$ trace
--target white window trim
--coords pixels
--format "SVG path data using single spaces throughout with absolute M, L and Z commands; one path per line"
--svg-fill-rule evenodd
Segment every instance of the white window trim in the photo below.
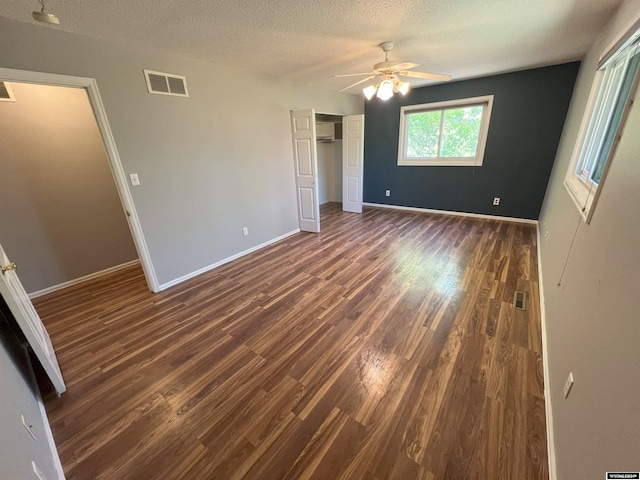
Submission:
M 616 136 L 606 160 L 600 179 L 597 185 L 577 173 L 577 169 L 584 144 L 598 98 L 599 93 L 606 71 L 601 69 L 603 65 L 606 65 L 623 45 L 625 38 L 629 38 L 638 29 L 640 20 L 640 12 L 638 12 L 622 31 L 618 34 L 612 43 L 601 53 L 598 67 L 596 71 L 579 131 L 567 172 L 564 181 L 564 185 L 570 197 L 577 208 L 584 222 L 589 224 L 593 215 L 594 209 L 600 194 L 614 154 L 625 126 L 630 107 L 627 105 L 621 117 Z M 638 78 L 629 95 L 629 100 L 633 100 L 637 90 Z
M 400 166 L 481 166 L 483 163 L 486 141 L 488 133 L 494 95 L 488 95 L 433 103 L 405 106 L 400 109 L 400 123 L 398 149 L 398 160 L 397 164 Z M 405 158 L 406 146 L 406 122 L 407 114 L 421 111 L 440 110 L 461 106 L 474 106 L 472 105 L 486 104 L 481 121 L 476 157 L 450 157 L 428 158 Z
M 565 176 L 564 185 L 568 192 L 570 197 L 580 212 L 585 222 L 589 223 L 591 218 L 594 201 L 599 192 L 599 188 L 603 181 L 609 163 L 608 161 L 598 186 L 589 181 L 576 173 L 581 154 L 597 101 L 598 96 L 605 72 L 602 70 L 597 70 L 595 76 L 588 99 L 587 104 L 569 166 Z

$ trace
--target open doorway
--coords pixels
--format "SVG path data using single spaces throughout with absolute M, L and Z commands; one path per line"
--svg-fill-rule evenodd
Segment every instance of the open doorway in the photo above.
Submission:
M 327 203 L 342 203 L 342 116 L 316 113 L 316 138 L 318 173 L 318 189 L 319 205 L 321 206 Z
M 300 230 L 315 233 L 320 233 L 320 205 L 330 202 L 341 202 L 343 211 L 358 213 L 362 213 L 362 193 L 364 149 L 364 115 L 344 115 L 316 113 L 314 109 L 291 111 L 291 120 L 295 174 L 296 192 Z
M 129 242 L 129 248 L 132 241 L 134 246 L 134 257 L 138 257 L 143 269 L 149 289 L 155 292 L 160 290 L 140 224 L 125 177 L 124 171 L 119 158 L 96 83 L 94 79 L 8 69 L 0 68 L 0 81 L 10 85 L 14 83 L 19 90 L 24 90 L 28 87 L 65 87 L 83 97 L 89 109 L 94 129 L 98 133 L 103 155 L 107 162 L 106 171 L 109 172 L 111 195 L 115 193 L 116 205 L 119 203 L 118 221 L 113 215 L 109 216 L 115 224 L 119 223 L 118 231 L 122 232 L 122 221 L 124 218 L 124 226 L 128 226 L 129 234 L 125 240 L 122 235 L 119 241 L 125 243 Z M 79 169 L 61 168 L 62 172 L 57 172 L 56 178 L 67 176 L 69 180 L 77 185 L 85 185 L 89 180 L 78 175 Z M 72 216 L 80 206 L 80 199 L 75 197 L 69 213 Z M 34 139 L 38 138 L 39 131 L 36 127 L 31 133 Z M 86 241 L 82 248 L 91 250 L 91 243 Z M 77 138 L 86 140 L 85 136 L 75 133 Z M 110 202 L 112 215 L 114 205 L 112 196 Z M 46 182 L 47 178 L 40 178 L 38 182 Z M 100 216 L 101 212 L 94 212 L 96 217 Z M 18 97 L 14 103 L 19 104 Z M 15 228 L 21 228 L 18 224 Z
M 3 151 L 0 165 L 5 181 L 0 193 L 0 225 L 7 226 L 0 233 L 0 243 L 12 260 L 20 266 L 20 280 L 30 297 L 34 298 L 138 262 L 138 257 L 109 167 L 106 150 L 85 89 L 15 82 L 2 82 L 6 90 L 12 92 L 9 101 L 0 102 L 0 141 Z

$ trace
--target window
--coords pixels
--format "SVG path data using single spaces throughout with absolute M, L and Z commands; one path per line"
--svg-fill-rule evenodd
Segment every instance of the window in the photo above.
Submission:
M 405 166 L 435 165 L 444 166 L 475 166 L 482 165 L 493 96 L 485 96 L 444 102 L 407 106 L 401 108 L 398 165 Z
M 606 172 L 606 168 L 621 134 L 630 100 L 636 87 L 636 74 L 640 63 L 639 30 L 602 63 L 597 72 L 582 127 L 564 183 L 585 221 L 589 222 Z

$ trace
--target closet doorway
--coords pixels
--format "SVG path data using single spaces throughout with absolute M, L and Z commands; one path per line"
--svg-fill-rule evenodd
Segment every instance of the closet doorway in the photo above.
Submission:
M 292 131 L 294 153 L 296 192 L 300 230 L 316 233 L 320 232 L 320 205 L 330 202 L 342 203 L 344 211 L 361 213 L 362 207 L 364 115 L 345 116 L 334 114 L 316 113 L 314 109 L 291 111 Z

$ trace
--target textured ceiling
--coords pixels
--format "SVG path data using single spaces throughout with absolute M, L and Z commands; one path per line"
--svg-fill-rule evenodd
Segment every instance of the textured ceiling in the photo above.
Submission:
M 337 90 L 353 83 L 356 79 L 329 79 L 332 74 L 370 71 L 373 64 L 385 58 L 377 45 L 384 40 L 394 40 L 396 44 L 390 59 L 420 63 L 416 70 L 452 74 L 455 80 L 579 59 L 595 39 L 601 27 L 620 4 L 620 0 L 355 0 L 348 1 L 326 0 L 146 0 L 49 0 L 47 10 L 58 15 L 62 23 L 61 27 L 51 27 L 92 36 L 131 42 L 181 55 L 208 60 L 214 63 L 318 85 Z M 31 11 L 39 7 L 36 0 L 0 0 L 0 15 L 32 23 Z M 412 79 L 413 86 L 430 82 Z

